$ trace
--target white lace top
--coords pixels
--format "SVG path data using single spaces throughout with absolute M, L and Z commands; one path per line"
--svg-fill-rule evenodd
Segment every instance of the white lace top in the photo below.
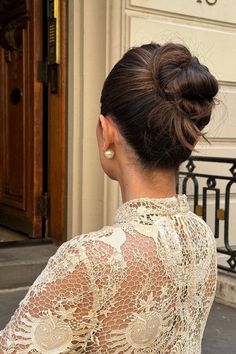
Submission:
M 190 211 L 186 196 L 179 196 L 165 199 L 136 199 L 123 204 L 117 211 L 115 223 L 112 227 L 104 227 L 100 231 L 78 236 L 62 245 L 30 289 L 9 323 L 0 334 L 0 353 L 32 354 L 37 353 L 49 354 L 72 353 L 116 354 L 120 353 L 133 354 L 139 353 L 152 354 L 201 354 L 201 341 L 208 314 L 213 301 L 216 285 L 216 245 L 211 231 L 204 221 Z

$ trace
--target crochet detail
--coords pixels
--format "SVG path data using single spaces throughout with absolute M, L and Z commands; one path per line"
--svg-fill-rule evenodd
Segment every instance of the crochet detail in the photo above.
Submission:
M 63 244 L 49 261 L 46 267 L 30 289 L 6 327 L 0 334 L 0 350 L 5 354 L 63 354 L 69 353 L 104 354 L 108 353 L 115 354 L 123 353 L 130 354 L 200 354 L 202 336 L 211 305 L 213 301 L 216 287 L 216 243 L 211 231 L 204 221 L 190 211 L 186 196 L 182 195 L 176 197 L 160 199 L 144 198 L 133 200 L 123 204 L 117 211 L 114 226 L 104 228 L 100 231 L 81 235 Z

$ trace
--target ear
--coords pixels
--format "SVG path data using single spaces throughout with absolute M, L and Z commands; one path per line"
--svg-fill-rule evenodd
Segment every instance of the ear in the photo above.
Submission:
M 109 118 L 107 118 L 101 114 L 100 114 L 99 118 L 100 122 L 101 125 L 103 142 L 102 147 L 103 151 L 106 151 L 114 141 L 113 134 L 113 127 L 111 123 Z

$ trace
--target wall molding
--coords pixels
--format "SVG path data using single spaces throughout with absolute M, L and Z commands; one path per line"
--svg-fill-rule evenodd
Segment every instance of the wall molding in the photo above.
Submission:
M 223 137 L 225 138 L 217 137 L 219 138 L 215 137 L 208 137 L 208 139 L 210 143 L 214 143 L 225 144 L 225 143 L 231 146 L 231 145 L 235 143 L 236 145 L 236 138 L 227 138 Z
M 204 23 L 207 25 L 211 25 L 230 28 L 232 29 L 236 29 L 236 23 L 229 22 L 225 21 L 215 20 L 210 19 L 192 15 L 187 15 L 175 12 L 167 11 L 160 10 L 143 6 L 131 5 L 131 0 L 126 0 L 126 9 L 135 12 L 149 15 L 152 14 L 160 15 L 164 17 L 180 19 L 181 20 L 186 20 L 190 22 L 195 21 L 199 22 L 200 23 Z
M 69 43 L 68 78 L 68 156 L 68 175 L 67 198 L 68 202 L 67 215 L 67 236 L 70 238 L 78 234 L 85 233 L 92 231 L 97 230 L 103 226 L 103 201 L 104 174 L 100 166 L 95 131 L 99 113 L 99 103 L 102 84 L 105 78 L 106 72 L 106 24 L 104 14 L 106 11 L 106 0 L 83 0 L 79 1 L 75 0 L 69 0 L 69 18 L 68 39 Z
M 120 58 L 126 49 L 126 24 L 127 26 L 125 15 L 125 0 L 107 0 L 106 19 L 106 74 L 108 74 L 112 67 Z M 121 201 L 120 194 L 120 190 L 119 186 L 117 182 L 113 181 L 105 175 L 104 178 L 104 202 L 103 219 L 104 225 L 111 224 L 114 222 L 114 218 L 115 212 Z M 118 32 L 119 36 L 116 36 Z
M 230 81 L 218 80 L 219 86 L 223 88 L 226 87 L 226 88 L 228 87 L 232 87 L 236 88 L 236 82 L 234 81 Z
M 83 119 L 79 119 L 83 114 L 83 97 L 81 77 L 82 77 L 83 61 L 83 40 L 81 28 L 83 27 L 83 3 L 75 0 L 70 0 L 68 4 L 68 80 L 68 114 L 67 139 L 68 143 L 67 148 L 67 227 L 67 238 L 70 238 L 82 232 L 82 164 L 83 156 L 82 152 L 83 128 Z

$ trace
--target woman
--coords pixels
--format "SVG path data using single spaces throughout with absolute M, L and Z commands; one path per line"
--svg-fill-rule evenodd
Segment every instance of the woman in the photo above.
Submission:
M 185 195 L 176 195 L 176 173 L 180 164 L 189 157 L 210 118 L 218 88 L 217 81 L 203 65 L 182 45 L 170 43 L 162 46 L 153 43 L 129 50 L 114 67 L 105 81 L 101 97 L 101 113 L 97 127 L 97 135 L 101 164 L 106 174 L 120 183 L 123 203 L 117 212 L 114 225 L 105 227 L 99 231 L 79 236 L 63 244 L 31 288 L 0 337 L 1 353 L 18 353 L 22 354 L 37 353 L 57 354 L 62 353 L 125 353 L 196 354 L 201 352 L 201 341 L 208 314 L 214 298 L 216 283 L 216 250 L 214 237 L 205 222 L 190 211 Z

